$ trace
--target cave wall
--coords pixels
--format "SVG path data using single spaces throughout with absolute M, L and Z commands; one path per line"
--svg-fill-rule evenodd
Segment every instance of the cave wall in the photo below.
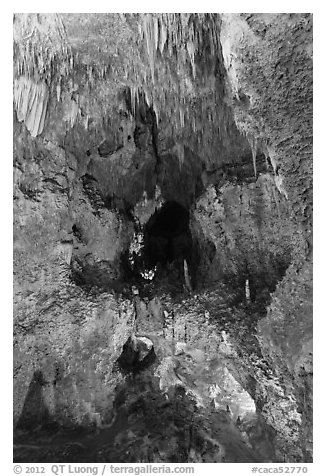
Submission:
M 280 190 L 284 193 L 290 205 L 291 218 L 305 236 L 306 246 L 302 247 L 289 268 L 283 281 L 279 283 L 266 317 L 258 324 L 260 337 L 265 355 L 271 359 L 290 387 L 294 386 L 307 419 L 303 427 L 304 439 L 310 441 L 309 446 L 311 451 L 312 431 L 311 427 L 312 413 L 312 233 L 312 55 L 312 14 L 239 14 L 235 15 L 222 15 L 221 40 L 229 82 L 229 97 L 234 107 L 235 118 L 239 128 L 264 142 L 273 164 Z
M 277 189 L 272 175 L 268 173 L 261 173 L 257 180 L 247 183 L 236 183 L 228 182 L 218 189 L 211 185 L 197 202 L 193 215 L 192 227 L 194 236 L 198 236 L 198 240 L 202 249 L 200 253 L 201 261 L 198 273 L 198 282 L 202 280 L 208 285 L 221 280 L 227 280 L 241 291 L 245 299 L 245 280 L 249 280 L 252 301 L 260 300 L 262 304 L 268 300 L 270 293 L 274 292 L 276 285 L 283 277 L 289 265 L 297 254 L 304 251 L 306 244 L 304 236 L 290 219 L 290 209 L 287 201 Z
M 222 15 L 221 41 L 229 80 L 229 92 L 238 126 L 256 139 L 260 139 L 265 142 L 282 186 L 292 206 L 293 213 L 303 225 L 308 237 L 311 232 L 312 210 L 312 38 L 312 16 L 308 14 L 241 14 L 239 15 Z
M 66 423 L 70 421 L 81 422 L 96 420 L 98 410 L 91 408 L 91 401 L 102 402 L 102 413 L 107 407 L 105 388 L 113 388 L 104 384 L 105 378 L 110 380 L 110 370 L 120 351 L 120 337 L 116 341 L 110 337 L 122 333 L 122 339 L 128 336 L 128 331 L 132 323 L 132 306 L 123 311 L 124 304 L 119 305 L 112 295 L 102 295 L 98 302 L 81 291 L 72 272 L 77 260 L 83 271 L 84 279 L 94 285 L 103 285 L 103 274 L 107 281 L 118 276 L 120 268 L 120 254 L 131 230 L 118 213 L 94 206 L 86 193 L 81 180 L 76 183 L 79 172 L 77 161 L 73 156 L 57 145 L 44 140 L 34 139 L 16 123 L 15 134 L 14 231 L 14 397 L 14 419 L 17 424 L 35 372 L 41 373 L 44 381 L 41 393 L 50 418 Z M 31 418 L 37 422 L 38 406 Z M 79 365 L 84 360 L 88 362 L 87 367 Z

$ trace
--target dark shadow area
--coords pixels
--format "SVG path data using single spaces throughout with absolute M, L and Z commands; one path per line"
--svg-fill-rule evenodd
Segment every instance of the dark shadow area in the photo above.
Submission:
M 288 256 L 269 256 L 265 262 L 261 259 L 257 258 L 257 262 L 253 261 L 247 262 L 239 266 L 239 271 L 237 276 L 229 280 L 229 284 L 237 293 L 239 298 L 239 302 L 246 300 L 245 292 L 246 282 L 247 280 L 249 289 L 250 303 L 263 312 L 266 312 L 267 307 L 271 301 L 271 296 L 274 292 L 278 283 L 282 280 L 290 263 L 290 255 Z
M 144 234 L 144 258 L 146 267 L 151 268 L 157 265 L 166 266 L 176 260 L 182 263 L 184 259 L 191 262 L 192 254 L 192 240 L 189 228 L 189 211 L 175 202 L 166 202 L 150 219 L 145 227 Z
M 43 387 L 46 383 L 43 376 L 42 372 L 35 370 L 32 380 L 31 380 L 21 415 L 17 424 L 16 429 L 21 430 L 33 430 L 39 426 L 43 426 L 50 423 L 50 418 L 48 410 L 44 403 L 43 396 Z
M 136 238 L 127 252 L 121 254 L 121 267 L 123 271 L 123 281 L 137 287 L 141 295 L 149 297 L 161 292 L 176 296 L 195 289 L 197 285 L 197 271 L 200 258 L 200 249 L 197 242 L 193 241 L 189 225 L 190 213 L 188 209 L 176 201 L 167 201 L 151 216 L 146 224 L 138 228 L 138 234 L 141 240 L 139 246 Z
M 14 447 L 14 462 L 57 463 L 91 462 L 134 463 L 138 462 L 169 463 L 208 462 L 212 463 L 223 462 L 244 462 L 251 463 L 265 461 L 255 448 L 251 449 L 245 444 L 240 430 L 231 420 L 227 411 L 217 411 L 212 407 L 205 409 L 197 406 L 195 401 L 182 386 L 171 387 L 167 395 L 160 390 L 159 379 L 154 377 L 150 371 L 145 371 L 129 377 L 116 387 L 112 411 L 112 419 L 109 425 L 97 428 L 82 428 L 77 426 L 73 429 L 61 428 L 54 434 L 43 429 L 28 436 L 17 438 Z
M 117 361 L 118 366 L 120 370 L 124 373 L 136 373 L 147 368 L 156 360 L 156 356 L 152 342 L 148 339 L 136 338 L 129 337 L 126 343 L 124 344 L 122 353 L 121 354 Z

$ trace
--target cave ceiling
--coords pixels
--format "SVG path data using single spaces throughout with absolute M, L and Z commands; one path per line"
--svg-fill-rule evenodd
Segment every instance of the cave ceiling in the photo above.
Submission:
M 104 194 L 118 194 L 126 188 L 119 178 L 127 170 L 140 185 L 127 191 L 123 199 L 133 205 L 144 189 L 152 195 L 157 182 L 167 197 L 189 205 L 207 184 L 207 173 L 214 181 L 221 172 L 223 165 L 252 164 L 252 139 L 240 133 L 235 124 L 225 85 L 225 72 L 219 40 L 220 19 L 219 14 L 20 14 L 14 16 L 14 51 L 15 99 L 18 120 L 23 121 L 33 137 L 43 133 L 48 140 L 54 140 L 78 156 L 90 156 L 91 173 L 103 178 L 101 186 Z M 180 177 L 172 187 L 164 177 L 179 177 L 183 166 L 182 175 L 187 191 L 177 192 L 181 182 Z M 110 164 L 103 165 L 103 156 L 109 158 Z

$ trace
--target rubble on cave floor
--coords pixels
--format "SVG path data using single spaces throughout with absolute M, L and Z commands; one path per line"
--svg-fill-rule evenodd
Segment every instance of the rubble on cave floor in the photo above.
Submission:
M 124 365 L 123 379 L 116 389 L 114 402 L 109 423 L 95 427 L 55 428 L 41 426 L 32 432 L 27 432 L 22 429 L 16 435 L 14 452 L 16 461 L 41 462 L 73 462 L 77 461 L 112 462 L 238 462 L 273 461 L 275 457 L 273 442 L 275 432 L 257 410 L 253 399 L 232 373 L 241 360 L 245 377 L 251 374 L 257 378 L 272 379 L 260 355 L 252 334 L 257 317 L 246 304 L 235 306 L 236 297 L 226 285 L 221 284 L 212 291 L 204 291 L 197 294 L 180 294 L 176 297 L 166 294 L 156 295 L 151 298 L 135 293 L 136 326 L 132 345 L 126 341 L 123 360 L 116 366 L 115 372 L 121 373 L 121 363 Z M 141 345 L 148 350 L 136 361 L 128 348 L 137 349 Z M 139 365 L 152 349 L 155 356 L 145 366 Z M 165 287 L 156 289 L 162 292 Z

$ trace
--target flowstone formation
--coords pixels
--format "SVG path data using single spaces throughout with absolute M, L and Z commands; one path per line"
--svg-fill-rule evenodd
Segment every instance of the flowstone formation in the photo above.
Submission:
M 304 14 L 14 14 L 14 460 L 20 462 L 312 462 L 312 15 Z

